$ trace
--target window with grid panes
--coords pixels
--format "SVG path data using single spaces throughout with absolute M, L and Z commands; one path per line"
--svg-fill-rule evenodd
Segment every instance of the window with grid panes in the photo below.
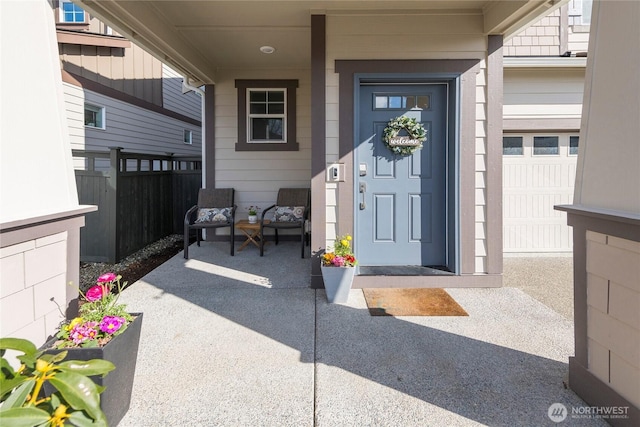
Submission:
M 61 0 L 59 9 L 60 11 L 60 22 L 67 23 L 85 23 L 85 13 L 83 9 L 77 5 L 68 0 Z
M 298 85 L 298 80 L 236 80 L 238 107 L 238 140 L 235 147 L 236 151 L 299 151 L 299 145 L 296 140 L 296 93 Z

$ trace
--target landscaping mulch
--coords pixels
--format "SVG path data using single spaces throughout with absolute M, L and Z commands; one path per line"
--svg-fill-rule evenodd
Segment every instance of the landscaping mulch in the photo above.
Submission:
M 183 235 L 170 235 L 153 243 L 131 255 L 125 258 L 116 264 L 108 263 L 80 262 L 80 287 L 83 292 L 96 283 L 96 279 L 101 275 L 107 272 L 112 272 L 122 276 L 122 282 L 127 282 L 131 284 L 143 277 L 151 271 L 183 250 Z

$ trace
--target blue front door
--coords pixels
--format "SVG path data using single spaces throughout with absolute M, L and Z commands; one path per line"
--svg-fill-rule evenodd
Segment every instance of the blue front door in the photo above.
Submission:
M 359 93 L 358 116 L 359 120 L 355 151 L 356 189 L 356 249 L 361 266 L 447 266 L 446 241 L 447 217 L 446 201 L 447 183 L 447 84 L 420 84 L 361 84 Z M 400 116 L 414 118 L 421 123 L 428 133 L 422 148 L 409 155 L 395 155 L 383 142 L 383 132 L 389 121 Z

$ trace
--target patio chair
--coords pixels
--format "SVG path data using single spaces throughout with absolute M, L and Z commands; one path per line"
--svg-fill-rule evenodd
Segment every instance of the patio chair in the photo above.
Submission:
M 301 257 L 304 258 L 305 246 L 305 221 L 307 220 L 310 208 L 310 188 L 281 188 L 278 192 L 276 204 L 273 205 L 263 210 L 260 225 L 260 236 L 262 236 L 260 243 L 260 256 L 263 256 L 264 250 L 264 230 L 271 228 L 275 230 L 275 244 L 278 245 L 278 229 L 293 229 L 300 228 L 301 252 Z M 271 217 L 265 218 L 267 212 L 273 209 Z M 271 220 L 265 224 L 265 219 Z
M 196 235 L 197 245 L 200 246 L 201 235 L 202 229 L 213 229 L 226 227 L 230 227 L 230 254 L 234 257 L 234 238 L 236 205 L 234 203 L 234 188 L 212 189 L 200 188 L 198 195 L 198 202 L 186 212 L 184 222 L 184 258 L 188 260 L 189 235 L 191 230 L 196 230 Z

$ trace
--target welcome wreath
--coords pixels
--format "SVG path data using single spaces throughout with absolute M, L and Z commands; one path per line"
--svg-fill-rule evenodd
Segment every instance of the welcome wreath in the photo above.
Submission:
M 415 119 L 404 116 L 400 116 L 389 121 L 383 132 L 383 140 L 387 148 L 395 154 L 404 155 L 409 155 L 422 147 L 423 143 L 426 139 L 427 132 L 421 124 Z M 400 131 L 404 129 L 407 132 L 408 136 L 399 136 Z

